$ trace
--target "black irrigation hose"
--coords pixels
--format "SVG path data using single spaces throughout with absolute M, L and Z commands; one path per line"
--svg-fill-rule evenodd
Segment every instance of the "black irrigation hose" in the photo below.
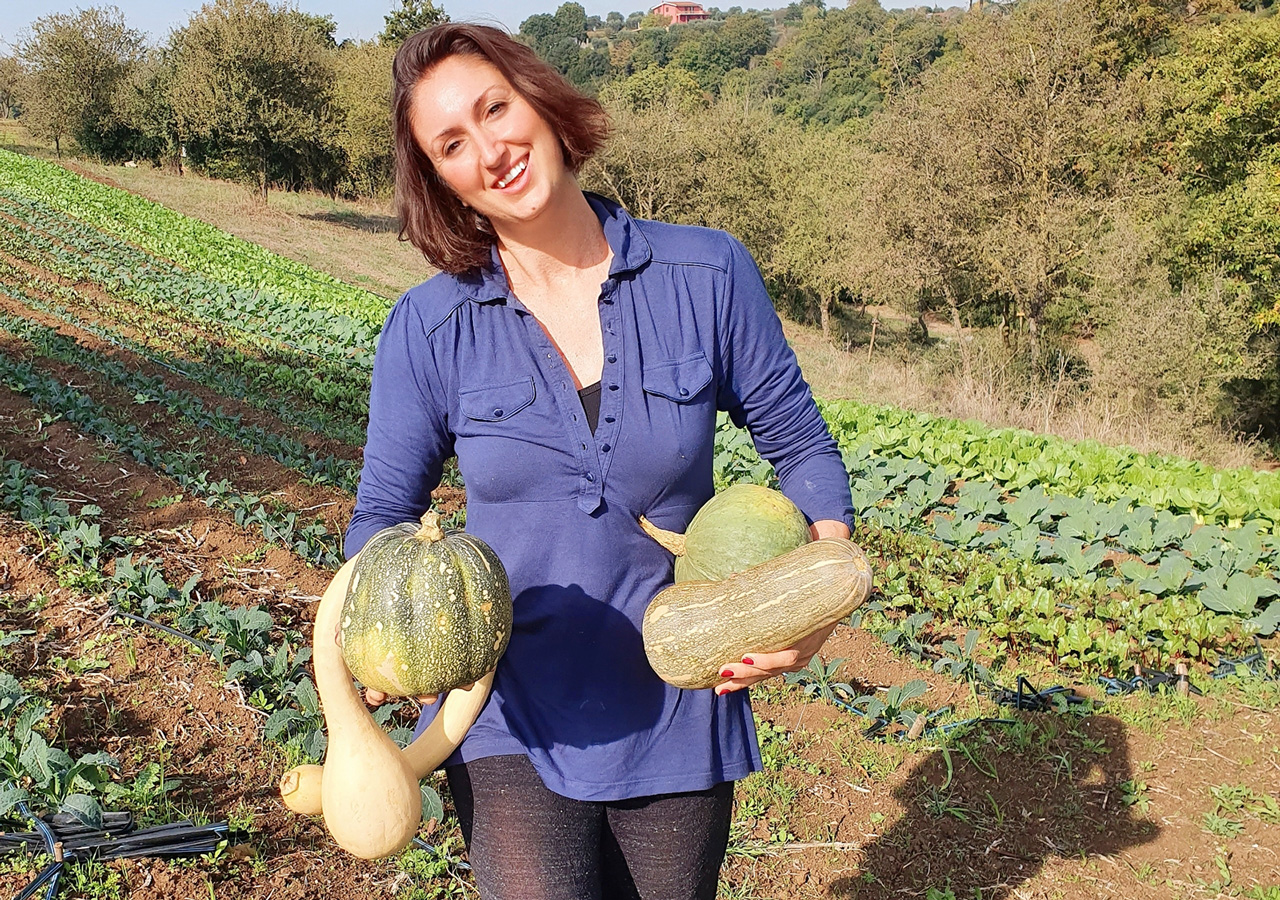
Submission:
M 1177 689 L 1185 683 L 1187 693 L 1203 697 L 1203 691 L 1192 684 L 1182 675 L 1170 672 L 1145 670 L 1140 668 L 1135 676 L 1127 679 L 1105 676 L 1098 676 L 1098 682 L 1104 686 L 1108 695 L 1119 695 L 1132 693 L 1144 689 L 1151 693 L 1157 693 L 1162 689 Z
M 468 871 L 472 868 L 469 863 L 453 858 L 441 849 L 428 843 L 420 837 L 414 837 L 412 842 L 415 847 L 430 852 L 448 864 L 459 870 Z
M 227 822 L 198 826 L 188 820 L 134 831 L 133 817 L 129 813 L 111 812 L 103 814 L 103 829 L 93 829 L 68 816 L 59 814 L 43 818 L 34 815 L 23 801 L 17 805 L 21 814 L 33 822 L 36 831 L 0 835 L 0 857 L 26 851 L 38 836 L 52 860 L 14 900 L 31 900 L 41 888 L 46 886 L 45 900 L 51 900 L 56 894 L 61 874 L 67 865 L 86 860 L 148 857 L 157 858 L 189 857 L 215 852 L 220 844 L 231 839 L 232 833 Z
M 124 612 L 118 608 L 112 607 L 113 615 L 119 617 L 154 628 L 172 636 L 190 643 L 208 654 L 212 654 L 215 650 L 211 645 L 183 632 L 160 623 L 148 618 Z
M 1280 681 L 1280 676 L 1273 661 L 1267 658 L 1262 648 L 1259 638 L 1255 635 L 1254 640 L 1255 652 L 1238 659 L 1220 656 L 1217 666 L 1209 673 L 1213 679 L 1221 679 L 1238 674 L 1239 669 L 1243 668 L 1252 675 L 1267 681 Z
M 1055 697 L 1063 697 L 1068 708 L 1079 707 L 1095 708 L 1093 701 L 1075 693 L 1072 689 L 1059 685 L 1037 691 L 1025 676 L 1018 675 L 1015 689 L 1002 688 L 992 683 L 987 685 L 988 695 L 997 705 L 1011 707 L 1015 709 L 1044 712 L 1052 711 L 1056 708 Z
M 32 813 L 24 800 L 17 804 L 18 811 L 34 823 L 36 832 L 42 840 L 47 854 L 52 860 L 21 893 L 14 900 L 30 900 L 47 882 L 46 900 L 51 900 L 56 894 L 64 864 L 61 847 L 49 825 Z

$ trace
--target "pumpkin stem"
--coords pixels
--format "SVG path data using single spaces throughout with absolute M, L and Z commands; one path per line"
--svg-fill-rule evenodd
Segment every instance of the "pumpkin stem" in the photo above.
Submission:
M 686 535 L 658 528 L 645 517 L 641 515 L 639 519 L 639 524 L 646 534 L 676 556 L 681 557 L 686 555 Z
M 444 532 L 440 526 L 440 514 L 433 509 L 428 509 L 420 518 L 420 527 L 413 537 L 429 543 L 438 542 L 444 538 Z

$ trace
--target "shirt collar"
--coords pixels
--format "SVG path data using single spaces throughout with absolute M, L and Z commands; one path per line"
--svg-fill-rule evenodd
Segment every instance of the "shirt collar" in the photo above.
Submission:
M 612 280 L 637 270 L 652 259 L 650 244 L 634 220 L 621 205 L 596 194 L 584 192 L 586 199 L 602 225 L 605 237 L 613 253 L 609 276 Z M 511 295 L 495 242 L 491 247 L 489 264 L 456 276 L 457 283 L 464 295 L 476 302 L 507 301 Z

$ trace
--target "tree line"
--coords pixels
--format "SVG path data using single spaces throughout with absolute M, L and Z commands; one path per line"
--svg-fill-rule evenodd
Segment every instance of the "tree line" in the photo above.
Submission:
M 575 2 L 525 20 L 518 35 L 584 90 L 599 95 L 613 114 L 616 137 L 584 176 L 587 187 L 613 195 L 640 216 L 728 228 L 750 246 L 786 313 L 816 323 L 834 340 L 865 340 L 870 309 L 891 305 L 911 318 L 922 341 L 934 316 L 942 316 L 959 336 L 956 364 L 967 369 L 984 341 L 996 342 L 1033 379 L 1143 394 L 1142 402 L 1273 438 L 1280 437 L 1280 30 L 1272 0 L 990 0 L 967 10 L 886 11 L 874 0 L 827 9 L 821 0 L 804 0 L 779 10 L 714 9 L 708 21 L 672 26 L 644 12 L 591 17 Z M 390 186 L 389 59 L 405 35 L 447 17 L 431 0 L 401 0 L 375 41 L 336 43 L 334 21 L 266 0 L 212 0 L 158 47 L 148 47 L 110 6 L 39 19 L 0 67 L 0 106 L 18 112 L 33 133 L 106 160 L 141 159 L 249 182 L 265 197 L 271 185 L 384 196 Z M 1083 337 L 1096 350 L 1091 358 L 1077 350 Z

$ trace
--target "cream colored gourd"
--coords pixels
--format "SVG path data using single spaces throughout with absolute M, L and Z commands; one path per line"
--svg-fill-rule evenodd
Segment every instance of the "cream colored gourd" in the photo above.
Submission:
M 441 764 L 461 741 L 487 699 L 493 676 L 491 672 L 467 690 L 456 689 L 446 693 L 441 711 L 422 736 L 402 751 L 375 722 L 355 687 L 336 638 L 355 561 L 355 557 L 341 568 L 323 595 L 317 611 L 313 637 L 313 664 L 328 735 L 328 747 L 324 766 L 303 765 L 287 772 L 280 782 L 281 794 L 289 808 L 305 814 L 322 813 L 330 834 L 343 849 L 360 858 L 374 859 L 396 854 L 411 842 L 421 823 L 420 778 Z

